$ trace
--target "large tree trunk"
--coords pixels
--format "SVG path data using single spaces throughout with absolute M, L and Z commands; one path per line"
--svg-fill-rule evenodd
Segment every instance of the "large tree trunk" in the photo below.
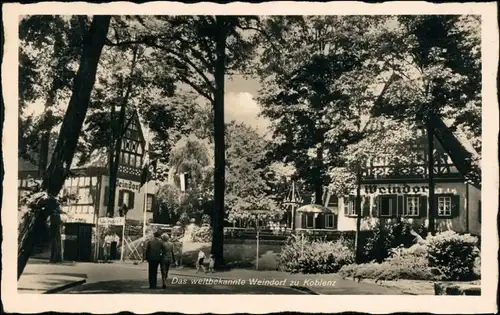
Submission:
M 50 216 L 50 230 L 51 246 L 51 250 L 50 263 L 58 263 L 63 261 L 62 253 L 62 249 L 61 228 L 61 218 L 59 214 L 54 214 Z
M 135 47 L 133 57 L 129 82 L 128 82 L 126 91 L 122 101 L 118 119 L 118 121 L 114 122 L 115 114 L 114 116 L 115 106 L 112 107 L 111 117 L 111 121 L 114 127 L 112 129 L 112 141 L 110 146 L 109 173 L 109 188 L 107 212 L 107 217 L 114 217 L 116 188 L 121 154 L 122 139 L 130 121 L 125 126 L 126 112 L 126 108 L 132 87 L 132 77 L 136 63 L 137 51 L 137 47 Z M 132 120 L 133 116 L 129 119 Z
M 49 94 L 45 107 L 46 110 L 41 132 L 40 140 L 38 168 L 39 168 L 39 178 L 43 178 L 47 167 L 49 155 L 50 140 L 52 129 L 54 128 L 55 122 L 54 118 L 52 115 L 51 109 L 54 104 L 56 90 L 52 89 L 48 94 Z M 52 214 L 50 217 L 50 238 L 51 248 L 50 263 L 57 263 L 62 262 L 62 254 L 61 225 L 60 214 Z M 57 86 L 54 82 L 52 86 Z
M 84 39 L 82 54 L 78 71 L 75 78 L 72 93 L 59 136 L 50 164 L 43 178 L 42 188 L 52 199 L 56 197 L 63 186 L 67 174 L 70 168 L 81 130 L 88 108 L 91 92 L 94 85 L 98 64 L 108 31 L 111 16 L 95 16 L 89 30 Z M 21 276 L 34 246 L 37 235 L 43 231 L 43 227 L 48 216 L 53 214 L 57 210 L 58 204 L 54 202 L 47 202 L 45 207 L 38 209 L 34 207 L 22 218 L 19 224 L 18 247 L 18 278 Z
M 428 151 L 427 153 L 428 157 L 427 159 L 428 163 L 427 167 L 428 175 L 429 195 L 428 197 L 429 217 L 429 223 L 428 229 L 430 233 L 435 234 L 435 217 L 436 213 L 435 204 L 434 199 L 435 201 L 435 194 L 434 171 L 434 158 L 433 154 L 434 150 L 434 130 L 432 125 L 428 120 L 427 125 L 427 133 Z
M 356 219 L 355 245 L 355 259 L 357 263 L 360 263 L 361 257 L 361 253 L 360 232 L 362 215 L 361 202 L 361 168 L 358 161 L 356 172 L 356 183 L 357 181 L 356 196 L 355 207 L 357 216 Z
M 212 253 L 215 259 L 216 269 L 224 265 L 223 250 L 224 227 L 223 226 L 225 216 L 224 205 L 225 179 L 225 148 L 224 131 L 225 127 L 224 118 L 224 90 L 225 68 L 225 55 L 227 31 L 225 28 L 224 17 L 218 16 L 216 18 L 217 27 L 216 50 L 215 84 L 216 86 L 213 105 L 214 107 L 214 156 L 215 160 L 214 181 L 214 204 L 213 227 Z
M 323 169 L 324 165 L 323 160 L 323 146 L 321 143 L 320 145 L 317 149 L 316 156 L 316 164 L 315 169 L 316 177 L 314 183 L 315 200 L 315 204 L 323 205 L 323 194 L 324 192 L 323 190 L 324 186 L 323 179 L 322 173 L 323 175 Z

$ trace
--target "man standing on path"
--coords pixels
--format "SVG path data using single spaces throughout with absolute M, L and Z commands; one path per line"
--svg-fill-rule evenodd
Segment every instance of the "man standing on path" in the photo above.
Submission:
M 144 254 L 143 260 L 147 260 L 149 264 L 148 269 L 149 289 L 156 289 L 157 278 L 158 268 L 162 261 L 162 256 L 166 255 L 166 248 L 164 242 L 160 239 L 161 233 L 156 231 L 153 238 L 147 244 L 145 249 Z
M 104 255 L 104 261 L 106 264 L 109 260 L 110 256 L 112 239 L 113 239 L 111 235 L 108 234 L 104 239 L 103 249 Z
M 170 239 L 167 233 L 161 234 L 161 238 L 164 243 L 165 249 L 165 253 L 162 257 L 162 262 L 160 266 L 162 277 L 162 286 L 165 290 L 166 286 L 166 283 L 168 275 L 169 268 L 172 263 L 175 262 L 175 258 L 173 245 L 170 241 Z

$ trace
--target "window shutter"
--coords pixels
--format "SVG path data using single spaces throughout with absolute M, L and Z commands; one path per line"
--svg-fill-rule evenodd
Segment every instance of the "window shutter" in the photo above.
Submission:
M 332 216 L 333 218 L 333 228 L 336 229 L 337 229 L 338 223 L 338 215 L 333 214 Z
M 104 199 L 103 205 L 106 206 L 108 205 L 109 201 L 109 186 L 105 186 L 104 191 L 104 196 L 103 201 Z
M 434 210 L 434 217 L 437 218 L 439 217 L 438 202 L 438 200 L 440 196 L 439 194 L 435 194 L 434 197 L 433 203 L 434 207 L 433 206 Z
M 396 209 L 393 209 L 393 211 L 392 216 L 396 216 L 398 217 L 402 216 L 404 207 L 406 206 L 405 204 L 405 200 L 404 196 L 400 195 L 397 196 Z
M 377 196 L 373 196 L 374 202 L 373 200 L 372 212 L 372 216 L 374 217 L 378 217 L 379 213 L 379 198 Z
M 134 205 L 135 193 L 133 191 L 129 191 L 129 197 L 130 195 L 129 204 L 129 209 L 134 209 Z
M 325 215 L 321 213 L 319 213 L 316 219 L 315 226 L 317 229 L 321 229 L 325 228 Z
M 348 216 L 349 203 L 349 199 L 346 195 L 343 199 L 344 215 L 347 216 Z
M 300 213 L 301 219 L 301 228 L 306 228 L 306 213 Z
M 150 212 L 156 212 L 156 197 L 153 195 L 151 195 L 151 208 Z
M 478 203 L 478 222 L 481 223 L 482 219 L 481 204 L 481 200 L 479 200 Z
M 427 218 L 427 214 L 428 204 L 427 196 L 420 196 L 419 199 L 419 217 L 423 218 Z
M 451 197 L 451 215 L 452 217 L 456 217 L 460 215 L 460 195 L 454 195 L 452 196 Z
M 353 211 L 352 211 L 351 215 L 357 216 L 356 201 L 356 196 L 354 195 L 349 195 L 349 203 L 351 208 L 352 206 Z
M 362 200 L 362 216 L 365 217 L 369 217 L 370 215 L 370 197 L 368 196 L 364 196 Z
M 123 202 L 123 190 L 120 190 L 118 196 L 118 206 L 122 206 Z

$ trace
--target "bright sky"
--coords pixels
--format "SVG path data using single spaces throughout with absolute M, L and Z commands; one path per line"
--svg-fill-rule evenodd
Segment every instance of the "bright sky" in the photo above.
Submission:
M 260 87 L 258 81 L 251 79 L 247 80 L 240 76 L 235 76 L 230 80 L 226 80 L 225 109 L 225 121 L 228 122 L 234 120 L 238 122 L 243 122 L 257 129 L 260 133 L 265 134 L 270 122 L 266 119 L 258 116 L 260 112 L 260 107 L 255 99 L 258 95 L 258 91 Z M 37 114 L 42 112 L 44 105 L 42 100 L 29 106 L 26 111 L 27 114 L 33 113 Z
M 265 134 L 270 123 L 268 119 L 258 116 L 261 111 L 260 105 L 256 102 L 255 98 L 257 97 L 260 86 L 257 80 L 251 79 L 247 80 L 240 76 L 236 76 L 231 80 L 226 81 L 225 108 L 225 120 L 228 121 L 234 120 L 238 122 L 243 122 L 253 127 L 263 134 Z

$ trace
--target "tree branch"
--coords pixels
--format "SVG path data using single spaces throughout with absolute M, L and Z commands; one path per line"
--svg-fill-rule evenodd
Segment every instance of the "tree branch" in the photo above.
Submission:
M 213 93 L 216 91 L 211 80 L 209 80 L 202 70 L 187 57 L 181 53 L 173 50 L 165 46 L 154 43 L 144 39 L 143 40 L 127 41 L 116 43 L 111 42 L 109 39 L 106 41 L 106 45 L 111 46 L 118 46 L 138 44 L 144 44 L 144 45 L 160 49 L 167 52 L 171 54 L 193 68 L 201 77 L 204 80 L 211 91 Z M 206 93 L 201 94 L 206 98 L 211 99 L 206 96 Z M 187 84 L 191 84 L 186 82 Z M 194 89 L 197 90 L 199 89 Z
M 238 27 L 242 30 L 252 30 L 256 31 L 261 34 L 264 35 L 273 49 L 279 53 L 280 51 L 280 49 L 274 44 L 272 39 L 270 35 L 262 29 L 250 26 L 244 26 L 238 25 Z
M 191 87 L 198 93 L 202 96 L 206 98 L 208 100 L 213 103 L 214 102 L 214 98 L 208 93 L 194 83 L 190 81 L 187 77 L 181 75 L 180 80 L 183 82 L 187 84 Z
M 193 45 L 186 40 L 181 37 L 177 35 L 176 35 L 172 37 L 167 37 L 165 38 L 169 41 L 173 41 L 177 40 L 182 43 L 188 47 L 190 47 L 190 50 L 191 54 L 203 64 L 207 69 L 211 69 L 215 67 L 215 60 L 211 59 L 210 62 L 205 59 L 202 54 L 201 51 L 195 49 L 191 49 Z

